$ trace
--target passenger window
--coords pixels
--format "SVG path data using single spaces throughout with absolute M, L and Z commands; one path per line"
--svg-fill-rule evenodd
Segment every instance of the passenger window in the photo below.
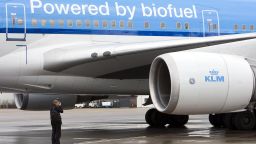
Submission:
M 32 19 L 32 26 L 37 26 L 37 20 L 36 19 Z
M 67 23 L 68 27 L 73 27 L 73 21 L 72 20 L 68 20 Z
M 105 29 L 108 25 L 107 21 L 103 21 L 102 25 Z
M 120 28 L 124 28 L 124 21 L 120 21 Z
M 96 20 L 94 22 L 94 27 L 98 27 L 99 26 L 99 22 L 100 21 Z
M 246 29 L 246 25 L 243 25 L 242 28 L 243 31 L 247 30 Z
M 50 20 L 50 26 L 53 27 L 55 26 L 55 21 L 54 20 Z
M 188 30 L 190 29 L 190 27 L 189 23 L 185 23 L 185 29 Z
M 254 31 L 254 25 L 251 25 L 250 28 L 251 31 Z
M 165 29 L 166 27 L 165 23 L 163 21 L 162 23 L 161 21 L 160 26 L 161 29 Z
M 83 26 L 82 25 L 82 21 L 81 20 L 77 20 L 76 22 L 76 26 L 79 27 Z
M 41 24 L 43 27 L 46 26 L 47 21 L 44 19 L 42 21 L 41 19 Z
M 239 28 L 237 24 L 235 25 L 234 26 L 234 31 L 238 31 L 238 27 Z
M 64 20 L 59 20 L 59 26 L 63 27 L 64 25 Z
M 133 28 L 133 24 L 132 21 L 128 21 L 128 28 Z
M 112 21 L 111 24 L 112 28 L 115 28 L 116 26 L 116 21 Z
M 18 19 L 18 25 L 23 25 L 24 23 L 23 19 Z
M 90 20 L 86 20 L 85 23 L 86 27 L 90 27 Z
M 182 27 L 181 23 L 177 22 L 176 25 L 177 30 L 178 29 L 182 29 Z
M 145 22 L 144 24 L 144 28 L 149 28 L 150 26 L 149 22 Z

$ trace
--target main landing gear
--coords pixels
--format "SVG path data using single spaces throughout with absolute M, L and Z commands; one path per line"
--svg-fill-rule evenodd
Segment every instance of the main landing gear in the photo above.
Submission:
M 170 115 L 159 112 L 155 109 L 152 109 L 148 110 L 145 116 L 146 122 L 152 127 L 163 127 L 168 124 L 173 127 L 182 127 L 188 122 L 189 118 L 189 116 L 187 115 Z
M 210 114 L 209 116 L 209 120 L 212 125 L 217 128 L 226 128 L 236 130 L 251 130 L 256 129 L 256 111 L 244 111 L 242 112 L 231 113 L 219 114 Z M 149 110 L 148 110 L 145 116 L 146 122 L 152 127 L 166 127 L 164 126 L 169 125 L 172 127 L 182 127 L 187 123 L 189 119 L 189 115 L 171 115 L 165 114 L 160 112 L 155 109 L 151 109 Z
M 249 130 L 256 129 L 256 125 L 255 110 L 254 112 L 250 111 L 244 111 L 242 112 L 233 113 L 219 114 L 214 114 L 216 115 L 210 114 L 209 116 L 209 120 L 211 124 L 215 127 L 220 128 L 225 128 L 239 130 Z

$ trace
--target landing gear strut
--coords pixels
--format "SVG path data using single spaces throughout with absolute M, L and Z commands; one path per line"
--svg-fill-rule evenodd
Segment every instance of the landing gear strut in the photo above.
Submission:
M 171 126 L 176 127 L 181 127 L 185 125 L 188 121 L 189 120 L 189 116 L 187 115 L 170 115 L 159 112 L 155 109 L 151 109 L 149 110 L 148 110 L 145 116 L 145 119 L 148 124 L 153 127 L 163 127 L 168 124 Z
M 256 127 L 256 123 L 255 112 L 248 111 L 244 111 L 242 112 L 232 113 L 222 114 L 218 114 L 214 115 L 210 114 L 209 116 L 209 120 L 211 124 L 215 127 L 223 127 L 231 129 L 244 130 L 251 130 L 255 128 Z

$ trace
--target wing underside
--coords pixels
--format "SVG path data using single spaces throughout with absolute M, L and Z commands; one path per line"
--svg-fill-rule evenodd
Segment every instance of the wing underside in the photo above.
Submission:
M 72 68 L 76 69 L 77 67 L 81 69 L 81 65 L 87 68 L 86 72 L 84 72 L 86 76 L 95 77 L 113 77 L 110 75 L 121 75 L 122 72 L 129 73 L 133 73 L 137 71 L 142 71 L 141 75 L 148 71 L 150 65 L 153 59 L 157 56 L 164 53 L 170 52 L 174 52 L 193 49 L 201 48 L 211 46 L 247 40 L 256 38 L 256 34 L 252 33 L 248 34 L 244 34 L 221 36 L 201 38 L 193 38 L 180 40 L 170 41 L 145 42 L 141 43 L 121 44 L 115 44 L 96 46 L 86 47 L 86 48 L 82 45 L 77 45 L 75 48 L 69 49 L 56 48 L 45 53 L 44 56 L 43 66 L 45 70 L 53 72 L 59 72 L 68 71 Z M 133 65 L 128 63 L 130 61 L 135 61 Z M 104 73 L 102 72 L 104 68 Z

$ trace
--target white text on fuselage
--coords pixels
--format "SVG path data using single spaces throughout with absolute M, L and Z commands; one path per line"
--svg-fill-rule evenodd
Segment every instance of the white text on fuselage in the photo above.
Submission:
M 48 3 L 41 0 L 30 0 L 31 13 L 33 14 L 41 12 L 43 10 L 44 13 L 50 15 L 56 14 L 61 15 L 80 15 L 103 16 L 113 16 L 126 17 L 130 20 L 132 20 L 137 16 L 150 17 L 173 18 L 189 18 L 189 19 L 198 17 L 197 14 L 196 6 L 195 5 L 191 5 L 191 7 L 182 8 L 178 8 L 176 7 L 172 4 L 168 4 L 165 6 L 157 6 L 157 5 L 153 3 L 149 5 L 150 4 L 141 3 L 135 6 L 136 5 L 127 5 L 119 4 L 118 2 L 114 2 L 112 6 L 110 3 L 106 1 L 106 2 L 97 5 L 93 4 L 70 4 L 64 3 L 66 4 L 58 3 Z

